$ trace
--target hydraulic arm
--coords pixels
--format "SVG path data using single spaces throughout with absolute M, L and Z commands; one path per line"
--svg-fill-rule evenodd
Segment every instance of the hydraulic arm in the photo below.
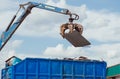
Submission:
M 21 4 L 20 7 L 17 12 L 12 19 L 10 23 L 6 29 L 2 34 L 0 40 L 0 52 L 1 50 L 5 45 L 14 33 L 20 25 L 24 20 L 31 12 L 32 8 L 37 7 L 35 8 L 45 9 L 46 10 L 55 12 L 67 15 L 71 16 L 70 17 L 70 19 L 74 20 L 78 20 L 79 18 L 79 16 L 77 14 L 71 13 L 68 9 L 60 8 L 53 6 L 48 5 L 40 3 L 30 2 L 29 2 L 25 4 Z M 21 16 L 16 19 L 16 17 L 18 13 L 21 8 L 24 8 L 24 12 L 20 15 Z

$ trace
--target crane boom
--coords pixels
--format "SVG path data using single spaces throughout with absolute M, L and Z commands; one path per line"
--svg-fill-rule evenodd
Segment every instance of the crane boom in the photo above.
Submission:
M 34 7 L 47 10 L 59 13 L 64 14 L 69 14 L 70 13 L 68 9 L 60 8 L 53 6 L 41 3 L 37 3 L 33 2 L 31 3 Z
M 2 34 L 0 40 L 0 52 L 2 49 L 11 37 L 14 33 L 24 20 L 30 13 L 32 9 L 32 8 L 37 7 L 35 8 L 45 9 L 46 10 L 55 12 L 67 15 L 70 15 L 71 17 L 71 12 L 67 9 L 57 7 L 53 6 L 40 3 L 30 2 L 29 3 L 20 5 L 20 7 L 24 7 L 26 5 L 27 6 L 24 11 L 20 16 L 21 17 L 17 17 L 19 18 L 14 22 L 14 21 L 18 12 L 16 13 L 16 15 L 15 15 L 10 23 L 7 28 Z M 21 9 L 17 10 L 19 11 Z

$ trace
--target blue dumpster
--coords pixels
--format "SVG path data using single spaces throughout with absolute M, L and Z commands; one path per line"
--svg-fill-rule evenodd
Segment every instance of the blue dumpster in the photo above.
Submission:
M 2 75 L 1 79 L 106 79 L 106 62 L 102 61 L 92 60 L 72 60 L 52 59 L 36 58 L 27 58 L 22 61 L 14 65 L 3 68 L 1 73 Z

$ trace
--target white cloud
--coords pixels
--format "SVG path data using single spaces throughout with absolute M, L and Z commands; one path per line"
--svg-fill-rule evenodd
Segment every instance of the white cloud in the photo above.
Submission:
M 5 65 L 5 61 L 9 58 L 13 56 L 16 56 L 16 52 L 15 49 L 21 45 L 23 41 L 21 40 L 14 40 L 16 41 L 8 42 L 4 48 L 3 48 L 1 52 L 0 50 L 0 70 L 2 67 L 3 69 Z
M 70 46 L 66 48 L 63 48 L 65 47 L 61 44 L 59 44 L 55 47 L 48 47 L 43 54 L 43 56 L 54 57 L 72 57 L 76 56 L 81 52 L 77 52 L 81 50 L 78 48 L 76 48 L 72 46 L 73 47 Z M 81 53 L 83 52 L 82 50 Z
M 14 7 L 16 4 L 16 2 L 8 0 L 3 0 L 5 1 L 2 0 L 0 4 L 0 8 L 1 6 L 0 11 L 10 10 L 16 8 Z M 14 6 L 13 7 L 13 5 L 14 5 Z M 9 9 L 9 7 L 10 7 L 10 8 Z
M 120 63 L 119 61 L 120 53 L 119 55 L 120 49 L 119 50 L 120 45 L 119 43 L 117 44 L 108 44 L 96 45 L 92 46 L 89 48 L 76 48 L 72 46 L 65 47 L 64 45 L 60 44 L 56 45 L 58 46 L 53 47 L 49 47 L 44 51 L 42 55 L 45 57 L 49 57 L 52 58 L 50 57 L 56 58 L 56 57 L 60 58 L 67 57 L 72 57 L 72 58 L 81 56 L 85 56 L 91 59 L 99 60 L 103 60 L 107 62 L 108 66 Z M 115 61 L 116 62 L 111 62 L 111 61 Z M 118 57 L 118 61 L 117 59 Z
M 105 42 L 116 41 L 120 41 L 120 34 L 119 36 L 120 31 L 119 28 L 120 30 L 119 24 L 120 26 L 120 14 L 110 12 L 102 11 L 97 11 L 99 12 L 95 11 L 87 11 L 87 17 L 83 22 L 84 25 L 86 30 L 84 32 L 85 36 L 89 38 L 89 39 L 93 39 L 99 41 Z

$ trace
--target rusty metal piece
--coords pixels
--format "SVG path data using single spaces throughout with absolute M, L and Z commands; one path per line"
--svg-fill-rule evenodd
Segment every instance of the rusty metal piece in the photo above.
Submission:
M 78 47 L 83 47 L 91 44 L 90 43 L 90 42 L 81 35 L 78 31 L 75 30 L 71 33 L 65 33 L 64 38 L 70 42 L 73 46 Z
M 67 31 L 68 27 L 68 23 L 64 24 L 62 24 L 60 28 L 60 33 L 64 39 L 65 31 L 66 29 Z
M 74 25 L 74 29 L 80 33 L 81 35 L 83 32 L 83 26 L 80 24 L 75 23 Z
M 65 58 L 62 60 L 73 60 L 73 58 Z
M 88 58 L 84 56 L 81 56 L 77 59 L 80 60 L 90 60 Z
M 64 39 L 65 31 L 65 30 L 69 29 L 69 33 L 71 33 L 75 30 L 79 32 L 81 35 L 83 31 L 83 26 L 81 24 L 73 23 L 72 22 L 70 23 L 62 24 L 60 28 L 60 33 Z

